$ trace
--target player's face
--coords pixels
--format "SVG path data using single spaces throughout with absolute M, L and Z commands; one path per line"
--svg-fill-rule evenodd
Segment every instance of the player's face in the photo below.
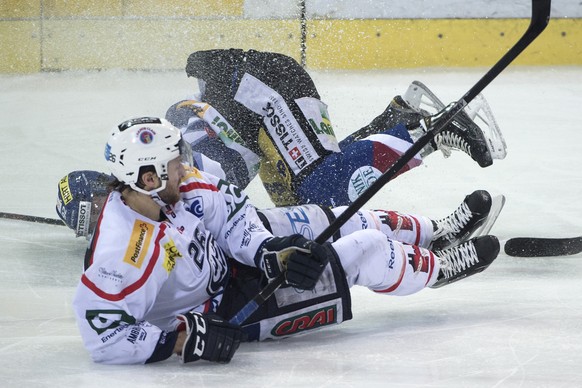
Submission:
M 168 164 L 168 180 L 165 189 L 159 192 L 159 196 L 165 203 L 169 204 L 173 204 L 177 203 L 180 199 L 180 193 L 179 188 L 181 180 L 185 177 L 186 171 L 184 167 L 181 162 L 181 156 L 172 160 Z

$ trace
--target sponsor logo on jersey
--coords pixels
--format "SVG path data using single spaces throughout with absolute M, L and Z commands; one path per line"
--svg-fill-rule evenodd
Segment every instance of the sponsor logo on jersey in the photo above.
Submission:
M 308 120 L 315 133 L 319 135 L 320 134 L 335 136 L 331 123 L 328 117 L 324 116 L 325 115 L 323 114 L 327 112 L 321 112 L 322 116 L 322 120 L 319 125 L 312 119 Z
M 142 326 L 148 324 L 145 322 L 140 322 L 135 325 L 131 326 L 126 338 L 128 342 L 134 344 L 138 341 L 144 341 L 147 337 L 147 332 Z
M 275 325 L 271 332 L 273 336 L 278 337 L 290 335 L 315 329 L 332 324 L 337 323 L 337 309 L 335 305 L 333 305 L 306 312 L 304 313 L 284 320 Z
M 323 147 L 327 150 L 334 152 L 340 152 L 338 142 L 333 130 L 326 105 L 318 99 L 311 97 L 303 97 L 295 100 L 296 103 L 307 120 L 307 121 Z
M 77 218 L 77 223 L 76 232 L 77 236 L 85 236 L 89 234 L 90 214 L 91 202 L 84 201 L 80 201 L 79 206 Z
M 297 147 L 295 147 L 289 151 L 289 154 L 294 161 L 301 157 L 301 153 Z
M 122 331 L 126 328 L 119 326 L 136 323 L 136 319 L 122 310 L 86 310 L 85 317 L 89 325 L 98 335 L 108 330 L 117 329 L 116 331 L 101 338 L 102 342 L 107 342 L 112 337 L 117 334 L 118 331 Z
M 182 256 L 175 245 L 174 241 L 171 240 L 165 244 L 164 243 L 165 257 L 162 263 L 163 266 L 169 274 L 174 268 L 176 263 L 176 259 L 182 257 Z
M 202 196 L 197 196 L 192 199 L 190 206 L 186 209 L 195 216 L 200 219 L 203 219 L 204 214 L 203 209 L 204 211 L 203 204 L 203 200 Z
M 250 244 L 251 240 L 251 234 L 246 228 L 243 232 L 243 234 L 240 246 L 238 247 L 241 248 L 246 247 Z
M 257 232 L 264 231 L 265 229 L 256 224 L 251 222 L 246 228 L 243 232 L 243 237 L 241 241 L 240 248 L 247 247 L 250 243 L 252 239 L 252 234 Z
M 234 216 L 238 214 L 240 210 L 244 208 L 248 198 L 244 192 L 238 187 L 227 182 L 223 180 L 220 180 L 217 187 L 225 196 L 227 201 L 226 203 L 228 208 L 228 215 L 227 220 L 231 220 Z
M 142 220 L 136 220 L 132 232 L 128 246 L 123 261 L 139 269 L 142 264 L 148 249 L 149 245 L 154 229 L 154 225 L 151 224 Z
M 59 181 L 59 188 L 61 197 L 64 204 L 65 206 L 73 200 L 73 196 L 70 189 L 68 181 L 68 175 L 67 175 Z
M 105 279 L 119 283 L 123 282 L 123 275 L 115 270 L 109 270 L 103 267 L 99 267 L 98 274 L 97 276 Z
M 243 145 L 246 144 L 242 138 L 234 129 L 224 118 L 220 116 L 216 116 L 211 123 L 212 126 L 215 126 L 221 130 L 220 135 L 221 140 L 228 146 L 233 142 Z
M 288 106 L 276 97 L 272 96 L 263 109 L 263 113 L 265 117 L 264 122 L 266 127 L 284 158 L 296 175 L 309 165 L 319 158 L 319 156 L 311 144 L 309 140 L 295 119 Z
M 311 227 L 311 222 L 307 214 L 303 208 L 299 207 L 295 207 L 284 213 L 287 218 L 291 227 L 292 232 L 295 233 L 301 234 L 309 239 L 314 239 L 314 233 Z
M 236 230 L 237 226 L 240 222 L 244 222 L 246 218 L 246 213 L 242 213 L 233 221 L 232 222 L 229 229 L 225 232 L 224 237 L 226 239 L 228 239 L 231 234 Z
M 261 141 L 262 128 L 259 133 L 259 146 L 265 155 L 264 160 L 274 164 L 279 158 L 283 158 L 293 175 L 297 175 L 312 163 L 320 158 L 305 131 L 310 131 L 309 128 L 302 129 L 294 114 L 296 110 L 292 111 L 282 96 L 269 86 L 250 74 L 246 73 L 242 77 L 234 99 L 256 114 L 263 116 L 264 129 L 269 135 L 269 143 L 274 144 L 278 157 L 266 153 Z M 301 155 L 295 154 L 298 158 L 293 160 L 289 153 L 296 146 Z M 268 163 L 262 162 L 261 169 Z
M 372 166 L 363 166 L 354 171 L 350 178 L 348 186 L 348 195 L 351 201 L 353 201 L 359 197 L 366 189 L 376 181 L 381 174 L 381 172 L 377 169 Z

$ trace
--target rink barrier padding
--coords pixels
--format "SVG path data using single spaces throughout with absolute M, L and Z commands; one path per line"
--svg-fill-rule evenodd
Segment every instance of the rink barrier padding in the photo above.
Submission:
M 208 0 L 195 7 L 190 2 L 178 1 L 161 2 L 152 0 L 132 1 L 107 0 L 86 2 L 25 0 L 4 0 L 0 4 L 0 73 L 30 73 L 46 71 L 108 69 L 114 68 L 144 70 L 183 70 L 188 55 L 195 50 L 232 47 L 280 52 L 301 60 L 301 32 L 299 19 L 249 19 L 244 10 L 244 0 L 228 1 Z M 307 19 L 305 63 L 309 69 L 388 69 L 426 67 L 468 67 L 489 66 L 527 27 L 527 19 L 354 19 Z M 545 66 L 582 65 L 582 18 L 560 18 L 552 20 L 543 35 L 516 60 L 516 65 L 540 65 Z
M 528 19 L 442 19 L 434 20 L 404 19 L 402 20 L 354 20 L 312 21 L 308 30 L 307 49 L 307 63 L 310 68 L 321 69 L 381 69 L 427 67 L 485 67 L 495 63 L 501 53 L 507 51 L 526 29 L 528 24 Z M 518 65 L 582 65 L 582 19 L 558 19 L 551 20 L 546 30 L 514 63 Z

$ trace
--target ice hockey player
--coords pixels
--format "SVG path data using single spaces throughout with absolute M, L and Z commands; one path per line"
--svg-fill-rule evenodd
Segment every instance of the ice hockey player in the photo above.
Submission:
M 309 74 L 291 57 L 275 53 L 231 49 L 194 52 L 189 56 L 186 69 L 188 76 L 198 78 L 200 94 L 172 105 L 166 113 L 166 118 L 181 130 L 193 149 L 220 163 L 228 180 L 243 188 L 258 174 L 273 203 L 277 206 L 284 206 L 311 203 L 332 207 L 349 204 L 398 159 L 431 125 L 432 116 L 425 110 L 420 97 L 427 97 L 429 104 L 439 110 L 443 104 L 422 84 L 415 82 L 403 97 L 397 95 L 383 113 L 366 126 L 339 142 L 335 136 L 327 110 Z M 401 173 L 421 164 L 423 158 L 438 149 L 449 155 L 451 149 L 464 151 L 483 168 L 491 165 L 494 158 L 504 158 L 506 145 L 501 144 L 502 152 L 491 152 L 492 139 L 502 138 L 498 128 L 493 125 L 494 137 L 483 130 L 463 111 L 428 145 L 402 169 Z
M 348 204 L 359 195 L 410 146 L 412 140 L 423 134 L 424 128 L 432 119 L 426 111 L 420 111 L 420 97 L 426 97 L 432 105 L 440 109 L 443 105 L 433 93 L 420 83 L 414 82 L 403 97 L 412 101 L 411 105 L 397 95 L 384 112 L 365 127 L 352 134 L 338 144 L 338 150 L 325 152 L 309 168 L 297 175 L 291 174 L 280 149 L 276 151 L 264 130 L 261 117 L 252 113 L 245 116 L 238 113 L 230 119 L 244 124 L 238 134 L 225 118 L 208 104 L 200 101 L 208 94 L 229 112 L 242 107 L 223 90 L 218 89 L 219 83 L 213 81 L 213 93 L 207 93 L 207 83 L 200 79 L 202 95 L 195 100 L 180 101 L 168 109 L 166 118 L 181 129 L 184 137 L 192 145 L 195 167 L 224 179 L 244 189 L 260 170 L 265 188 L 276 205 L 283 206 L 305 203 L 340 206 Z M 333 139 L 332 143 L 336 143 L 324 104 L 318 98 L 318 94 L 310 77 L 292 58 L 279 54 L 250 51 L 254 62 L 245 61 L 246 71 L 265 76 L 269 83 L 283 87 L 284 95 L 315 97 L 301 98 L 304 104 L 315 104 L 322 113 L 322 126 L 329 129 L 328 137 L 314 136 L 308 128 L 302 142 L 311 141 L 320 150 L 322 139 Z M 93 221 L 101 204 L 89 197 L 93 192 L 103 194 L 109 178 L 104 174 L 88 171 L 74 171 L 61 181 L 57 213 L 80 237 L 91 235 L 85 206 L 94 201 Z M 492 144 L 493 140 L 463 113 L 459 118 L 402 171 L 406 171 L 420 163 L 422 159 L 437 148 L 449 155 L 451 148 L 464 150 L 483 166 L 491 165 L 493 158 L 505 157 L 505 146 L 498 128 L 494 128 L 496 137 L 501 139 L 500 149 L 493 153 L 484 144 Z M 236 56 L 246 54 L 238 50 L 215 50 L 192 54 L 190 63 L 198 63 L 198 67 L 213 66 L 220 56 L 232 57 L 230 62 L 241 59 Z M 73 196 L 80 199 L 78 209 L 67 205 L 71 197 L 66 191 L 68 182 L 80 191 Z M 289 100 L 290 111 L 299 116 L 294 122 L 305 124 L 295 102 Z M 298 75 L 283 83 L 274 75 L 286 71 Z M 280 184 L 272 166 L 288 177 L 287 184 Z M 198 54 L 209 58 L 193 60 Z M 215 71 L 208 79 L 221 75 Z M 75 181 L 67 181 L 70 175 Z M 98 180 L 89 184 L 92 179 Z
M 435 249 L 442 249 L 462 243 L 470 237 L 482 234 L 481 228 L 486 221 L 493 224 L 500 210 L 492 214 L 492 197 L 486 190 L 477 190 L 466 197 L 456 210 L 446 217 L 436 220 L 430 220 L 433 226 L 433 237 L 429 240 L 417 238 L 421 235 L 415 231 L 414 226 L 423 224 L 427 221 L 418 221 L 417 217 L 392 210 L 380 209 L 372 211 L 362 210 L 345 226 L 340 229 L 337 234 L 333 236 L 334 240 L 345 234 L 349 234 L 356 230 L 367 229 L 380 229 L 390 238 L 400 240 L 407 243 Z M 76 170 L 66 175 L 58 182 L 56 212 L 62 221 L 79 236 L 90 240 L 94 232 L 98 217 L 110 190 L 110 186 L 114 179 L 111 175 L 91 170 Z M 331 208 L 313 204 L 284 207 L 257 209 L 258 215 L 266 228 L 274 234 L 283 235 L 298 233 L 307 238 L 313 239 L 341 214 L 347 206 Z M 413 231 L 411 236 L 401 234 L 406 230 Z
M 433 251 L 391 239 L 377 229 L 357 230 L 330 243 L 319 244 L 300 235 L 275 236 L 267 230 L 243 191 L 221 179 L 184 165 L 191 162 L 189 145 L 185 145 L 179 130 L 163 119 L 147 117 L 128 120 L 113 129 L 105 148 L 106 162 L 116 180 L 100 214 L 86 257 L 86 268 L 78 285 L 73 304 L 82 338 L 94 361 L 109 364 L 134 364 L 157 362 L 178 353 L 183 363 L 201 360 L 230 362 L 241 341 L 288 337 L 351 319 L 349 287 L 359 285 L 387 295 L 409 295 L 427 287 L 440 287 L 482 271 L 488 267 L 499 253 L 499 242 L 494 236 L 482 236 L 448 249 Z M 285 284 L 240 327 L 227 322 L 269 279 L 285 275 Z M 401 227 L 402 240 L 417 240 L 422 243 L 432 239 L 433 228 L 429 219 L 418 217 L 419 223 Z M 361 212 L 359 222 L 375 222 L 371 213 Z M 298 324 L 294 320 L 299 316 L 313 318 Z

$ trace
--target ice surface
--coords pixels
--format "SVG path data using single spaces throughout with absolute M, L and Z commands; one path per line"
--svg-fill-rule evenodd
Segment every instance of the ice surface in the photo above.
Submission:
M 503 254 L 485 273 L 437 290 L 426 290 L 410 297 L 386 297 L 361 289 L 353 289 L 354 319 L 340 326 L 285 341 L 243 344 L 230 364 L 218 365 L 202 362 L 181 366 L 175 357 L 155 365 L 114 367 L 94 364 L 84 349 L 72 315 L 71 300 L 81 269 L 85 242 L 63 227 L 0 219 L 0 386 L 5 387 L 224 387 L 228 386 L 279 387 L 311 386 L 328 387 L 582 387 L 582 256 L 514 259 Z M 469 193 L 479 188 L 507 195 L 507 204 L 492 232 L 502 240 L 517 236 L 565 237 L 582 235 L 582 151 L 582 126 L 579 115 L 582 98 L 582 68 L 509 68 L 484 91 L 508 143 L 508 157 L 483 170 L 464 154 L 456 153 L 446 160 L 438 153 L 427 158 L 424 165 L 388 184 L 367 206 L 389 208 L 439 217 L 448 214 Z M 183 73 L 109 72 L 56 73 L 15 76 L 0 75 L 0 182 L 0 211 L 56 218 L 54 209 L 58 180 L 72 169 L 103 169 L 102 152 L 108 129 L 131 115 L 163 115 L 170 104 L 194 90 L 196 84 Z M 414 78 L 424 82 L 446 102 L 458 99 L 483 75 L 486 69 L 423 70 L 312 73 L 329 111 L 339 138 L 362 126 L 383 110 L 392 96 L 403 93 Z M 257 181 L 247 191 L 260 207 L 272 205 Z

